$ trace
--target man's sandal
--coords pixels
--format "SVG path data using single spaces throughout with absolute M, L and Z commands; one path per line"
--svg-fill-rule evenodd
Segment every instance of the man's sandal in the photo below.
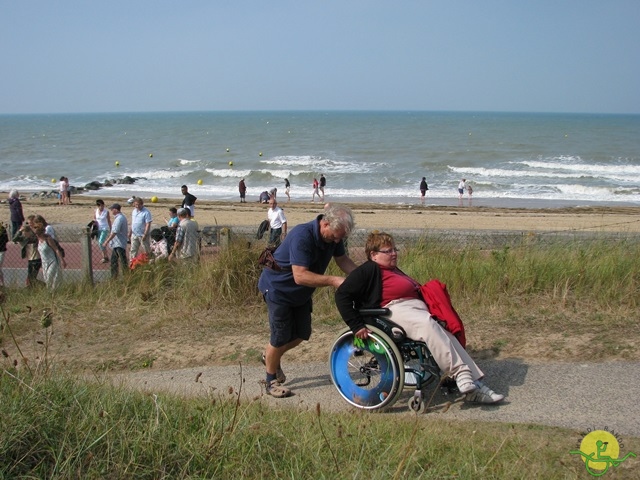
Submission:
M 291 390 L 286 387 L 282 386 L 280 382 L 276 378 L 266 385 L 266 392 L 275 398 L 285 398 L 291 396 L 292 393 Z
M 285 383 L 287 378 L 281 367 L 278 367 L 276 373 L 276 377 L 279 383 L 283 384 Z M 266 354 L 263 353 L 261 360 L 262 364 L 266 366 Z

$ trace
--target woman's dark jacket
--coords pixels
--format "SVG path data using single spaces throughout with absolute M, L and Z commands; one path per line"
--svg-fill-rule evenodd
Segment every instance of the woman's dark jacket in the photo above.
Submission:
M 19 199 L 14 197 L 8 200 L 10 211 L 10 216 L 11 222 L 16 223 L 21 223 L 25 221 L 25 220 L 21 203 Z
M 381 270 L 378 264 L 370 259 L 351 272 L 335 293 L 335 299 L 337 307 L 344 321 L 354 333 L 366 326 L 363 316 L 359 314 L 358 309 L 363 308 L 379 308 L 382 297 L 382 279 Z

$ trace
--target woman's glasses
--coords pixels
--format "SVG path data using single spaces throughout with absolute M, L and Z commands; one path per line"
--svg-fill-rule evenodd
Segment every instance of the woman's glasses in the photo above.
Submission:
M 382 250 L 378 250 L 377 252 L 390 255 L 396 253 L 398 253 L 398 249 L 396 248 L 390 248 L 392 249 Z

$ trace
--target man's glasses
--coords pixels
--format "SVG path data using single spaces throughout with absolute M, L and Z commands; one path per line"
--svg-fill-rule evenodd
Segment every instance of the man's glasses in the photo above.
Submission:
M 377 252 L 390 255 L 396 253 L 398 253 L 398 249 L 396 248 L 390 248 L 392 249 L 382 250 L 378 250 Z

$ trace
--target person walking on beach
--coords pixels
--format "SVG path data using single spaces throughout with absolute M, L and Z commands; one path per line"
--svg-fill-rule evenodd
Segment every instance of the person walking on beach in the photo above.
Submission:
M 322 202 L 324 202 L 325 193 L 326 181 L 324 174 L 322 174 L 320 175 L 319 184 L 319 189 L 321 193 L 322 198 L 321 199 Z
M 357 267 L 346 253 L 344 241 L 354 228 L 354 219 L 351 210 L 345 206 L 333 204 L 325 208 L 322 214 L 310 222 L 297 225 L 291 230 L 282 243 L 273 253 L 278 269 L 264 268 L 258 282 L 258 287 L 267 305 L 270 330 L 270 339 L 263 356 L 263 362 L 266 368 L 266 392 L 273 397 L 280 398 L 291 396 L 291 390 L 283 386 L 287 378 L 281 368 L 281 360 L 284 354 L 310 338 L 311 328 L 312 297 L 316 288 L 328 286 L 336 288 L 342 284 L 344 277 L 324 274 L 332 258 L 343 272 L 348 274 Z
M 183 201 L 181 205 L 182 208 L 189 208 L 191 217 L 195 217 L 195 205 L 197 197 L 188 192 L 188 188 L 186 184 L 181 186 L 181 191 L 184 197 Z
M 131 231 L 130 229 L 129 235 L 131 242 L 130 258 L 132 259 L 136 257 L 140 246 L 142 246 L 146 254 L 151 254 L 149 233 L 151 228 L 152 218 L 151 212 L 144 206 L 143 198 L 138 197 L 134 197 L 133 205 Z
M 287 234 L 287 221 L 283 210 L 277 204 L 276 197 L 271 197 L 269 201 L 269 208 L 267 212 L 267 219 L 269 220 L 270 230 L 270 235 L 268 244 L 271 246 L 278 247 Z
M 111 278 L 118 278 L 118 265 L 123 273 L 129 270 L 126 253 L 126 249 L 128 232 L 128 226 L 126 217 L 121 211 L 121 204 L 115 203 L 109 207 L 110 212 L 114 218 L 112 223 L 111 232 L 103 243 L 104 248 L 109 245 L 112 251 L 110 260 Z
M 290 181 L 286 178 L 284 179 L 285 187 L 285 193 L 288 199 L 287 202 L 291 201 L 290 200 L 290 186 L 291 188 Z
M 68 177 L 65 176 L 65 180 L 67 185 L 67 204 L 71 204 L 72 203 L 71 198 L 71 192 L 72 188 L 69 181 Z
M 241 179 L 238 186 L 240 197 L 240 202 L 242 203 L 246 203 L 246 192 L 247 190 L 244 178 L 242 179 Z
M 458 187 L 459 199 L 462 199 L 466 189 L 466 179 L 463 178 L 459 183 Z
M 68 200 L 68 189 L 69 185 L 67 180 L 65 176 L 61 176 L 59 180 L 59 205 L 66 205 L 69 203 Z
M 428 186 L 426 181 L 426 177 L 422 177 L 419 188 L 421 193 L 421 203 L 424 204 L 426 192 L 428 191 Z
M 315 177 L 313 180 L 313 187 L 312 202 L 315 202 L 315 196 L 317 195 L 320 200 L 321 197 L 319 191 L 319 184 L 317 179 Z
M 14 189 L 10 191 L 8 200 L 10 211 L 10 219 L 12 226 L 11 236 L 12 238 L 16 236 L 20 230 L 25 219 L 23 212 L 23 208 L 21 202 L 19 198 L 19 192 Z
M 107 208 L 106 210 L 104 201 L 101 199 L 97 199 L 96 202 L 97 207 L 94 214 L 94 219 L 97 225 L 98 233 L 98 244 L 103 258 L 101 263 L 108 263 L 109 259 L 107 251 L 107 247 L 103 245 L 111 230 L 111 217 Z

